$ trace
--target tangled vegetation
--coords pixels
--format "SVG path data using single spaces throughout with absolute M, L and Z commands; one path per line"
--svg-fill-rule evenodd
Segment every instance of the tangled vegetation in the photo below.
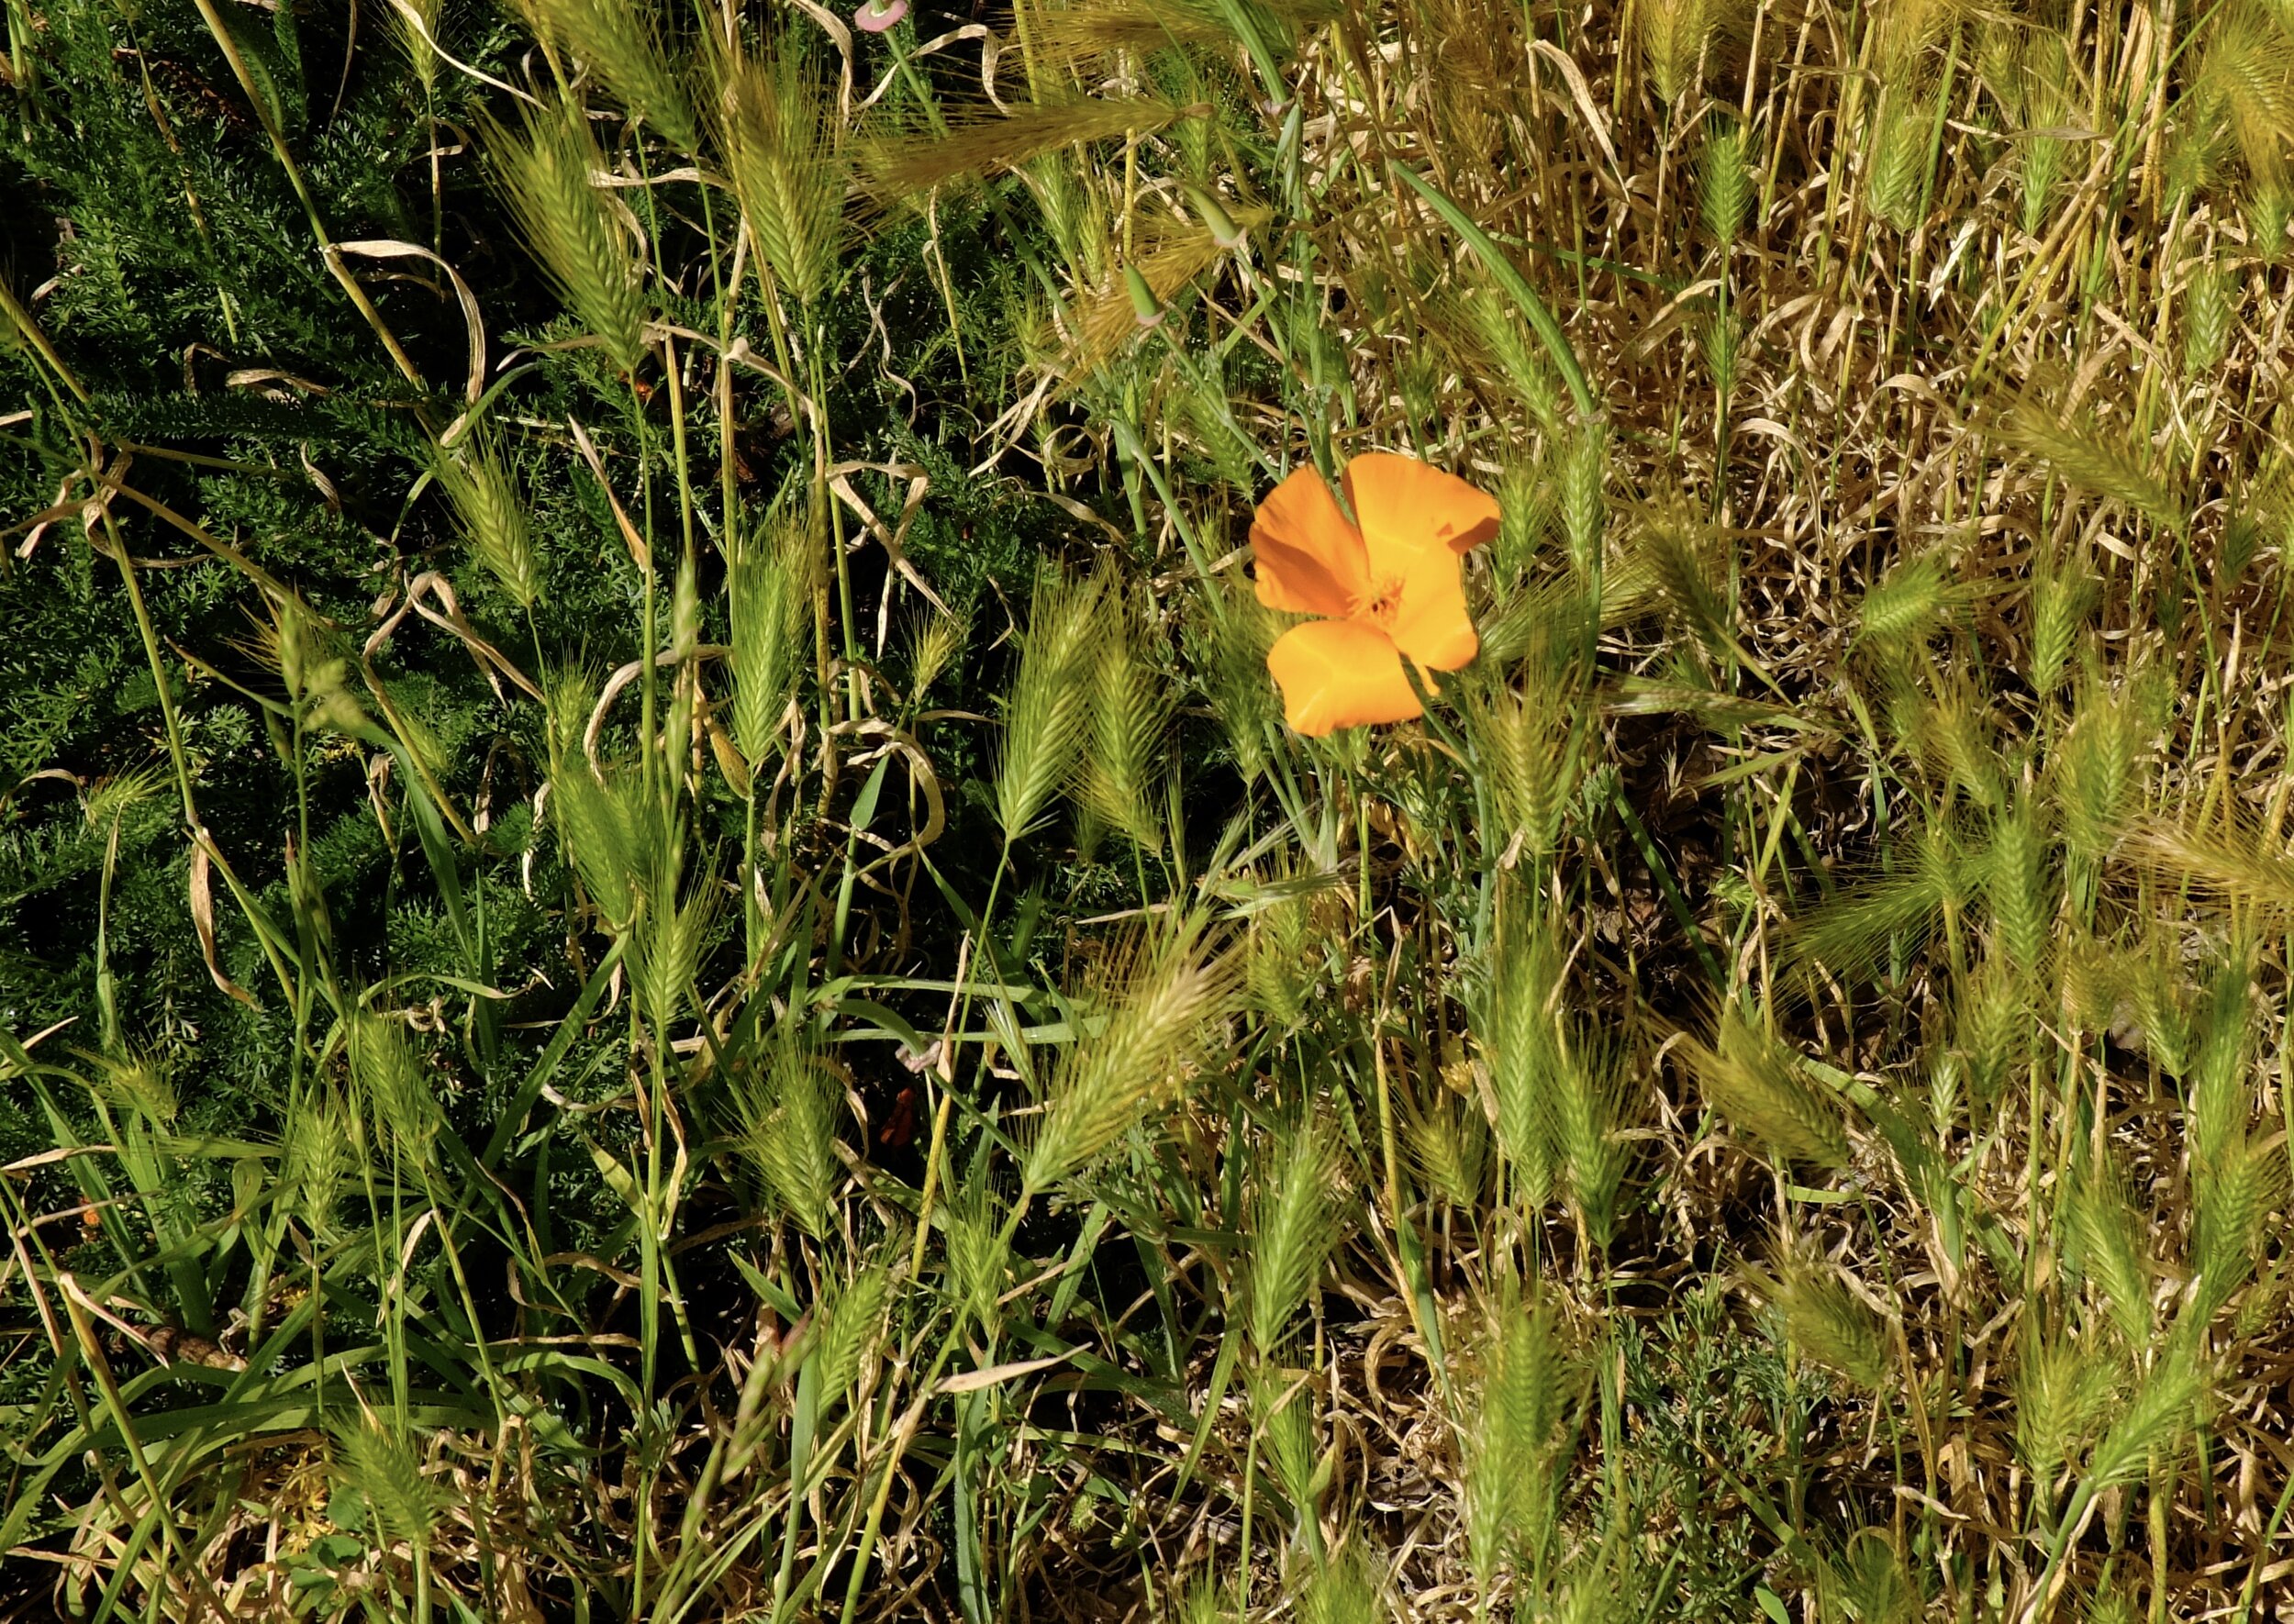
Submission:
M 0 1611 L 18 1618 L 560 1619 L 2113 1621 L 2272 1618 L 2294 1569 L 2288 807 L 2294 12 L 2274 1 L 1022 0 L 999 5 L 249 0 L 8 0 L 0 286 Z M 1252 520 L 1283 479 L 1376 451 L 1413 457 L 1496 497 L 1496 534 L 1464 559 L 1465 616 L 1376 725 L 1310 732 Z

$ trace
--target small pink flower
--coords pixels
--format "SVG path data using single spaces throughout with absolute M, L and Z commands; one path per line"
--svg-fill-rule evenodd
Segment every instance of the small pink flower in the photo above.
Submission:
M 866 0 L 854 13 L 854 25 L 865 32 L 881 33 L 888 31 L 905 17 L 909 8 L 909 0 Z

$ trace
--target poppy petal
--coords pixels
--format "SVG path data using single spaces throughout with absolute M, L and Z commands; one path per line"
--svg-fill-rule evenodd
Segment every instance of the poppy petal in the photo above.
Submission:
M 1431 551 L 1404 579 L 1395 609 L 1385 628 L 1394 643 L 1421 668 L 1453 672 L 1470 662 L 1479 651 L 1478 636 L 1467 608 L 1459 558 L 1444 550 Z
M 1311 465 L 1297 469 L 1260 503 L 1250 532 L 1256 556 L 1255 584 L 1260 604 L 1279 610 L 1340 617 L 1349 615 L 1367 589 L 1367 569 L 1362 535 L 1346 518 L 1326 482 Z
M 1308 737 L 1321 737 L 1344 728 L 1411 719 L 1423 713 L 1395 644 L 1376 628 L 1359 622 L 1327 618 L 1297 625 L 1279 638 L 1267 654 L 1267 667 L 1284 694 L 1286 721 L 1295 731 Z
M 1353 458 L 1343 472 L 1346 494 L 1367 545 L 1373 573 L 1401 573 L 1387 566 L 1381 554 L 1437 544 L 1460 554 L 1493 539 L 1499 528 L 1499 508 L 1494 498 L 1467 482 L 1411 457 L 1371 451 Z

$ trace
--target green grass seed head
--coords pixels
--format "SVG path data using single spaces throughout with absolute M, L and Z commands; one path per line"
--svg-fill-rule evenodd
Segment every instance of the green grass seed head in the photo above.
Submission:
M 532 611 L 540 592 L 540 568 L 523 498 L 496 443 L 489 435 L 467 435 L 455 450 L 437 451 L 432 471 L 454 514 L 461 532 L 479 562 L 522 611 Z
M 1324 1265 L 1337 1241 L 1341 1210 L 1338 1185 L 1342 1162 L 1334 1123 L 1311 1115 L 1282 1132 L 1260 1165 L 1261 1181 L 1252 1201 L 1245 1244 L 1243 1323 L 1252 1347 L 1263 1360 L 1275 1357 L 1289 1335 L 1291 1325 L 1315 1291 Z
M 1235 968 L 1231 955 L 1215 952 L 1201 920 L 1185 918 L 1145 942 L 1110 976 L 1105 1027 L 1078 1041 L 1061 1072 L 1030 1146 L 1022 1174 L 1024 1189 L 1044 1191 L 1078 1173 L 1130 1129 L 1146 1120 L 1152 1106 L 1173 1099 L 1208 1052 L 1210 1026 L 1230 1008 Z
M 529 111 L 518 129 L 490 126 L 482 143 L 499 189 L 531 254 L 561 296 L 621 371 L 633 373 L 645 351 L 646 308 L 637 239 L 622 208 L 595 186 L 591 177 L 605 166 L 578 105 L 563 103 Z
M 288 1111 L 283 1134 L 282 1162 L 284 1183 L 291 1195 L 294 1211 L 314 1239 L 324 1244 L 339 1236 L 338 1215 L 340 1203 L 356 1182 L 362 1159 L 348 1110 L 330 1090 L 309 1090 Z
M 1895 93 L 1885 98 L 1875 116 L 1866 150 L 1866 200 L 1874 215 L 1899 230 L 1910 231 L 1920 223 L 1928 171 L 1927 161 L 1935 121 L 1935 108 L 1925 97 Z
M 1558 1174 L 1560 1082 L 1565 1040 L 1561 1025 L 1562 961 L 1550 921 L 1529 910 L 1527 900 L 1517 896 L 1495 943 L 1482 990 L 1473 1012 L 1473 1033 L 1496 1096 L 1496 1134 L 1514 1188 L 1532 1209 L 1551 1199 Z
M 2147 1347 L 2153 1328 L 2151 1285 L 2153 1261 L 2146 1247 L 2141 1218 L 2128 1198 L 2124 1180 L 2114 1160 L 2106 1152 L 2089 1159 L 2072 1184 L 2066 1209 L 2068 1262 L 2100 1295 L 2113 1326 L 2130 1351 Z
M 1259 604 L 1247 581 L 1217 579 L 1205 589 L 1224 600 L 1217 609 L 1199 605 L 1187 622 L 1186 640 L 1191 664 L 1246 784 L 1262 778 L 1270 763 L 1269 744 L 1282 722 L 1276 694 L 1264 660 L 1280 630 L 1272 613 Z
M 1723 250 L 1732 247 L 1749 221 L 1754 199 L 1754 178 L 1749 158 L 1749 138 L 1743 125 L 1725 113 L 1709 115 L 1698 170 L 1699 216 L 1709 238 Z
M 2055 877 L 2043 819 L 2043 802 L 2022 795 L 1993 820 L 1986 874 L 1986 895 L 1995 935 L 1995 949 L 2004 962 L 2036 984 L 2043 974 L 2054 941 L 2057 905 Z
M 1151 603 L 1105 571 L 1095 593 L 1097 628 L 1082 656 L 1089 661 L 1089 714 L 1078 765 L 1077 799 L 1084 807 L 1152 853 L 1161 849 L 1163 840 L 1153 793 L 1175 687 L 1151 656 L 1151 640 L 1156 634 Z
M 1630 1161 L 1628 1081 L 1621 1051 L 1615 1040 L 1588 1025 L 1572 1033 L 1556 1073 L 1555 1139 L 1566 1174 L 1571 1199 L 1589 1240 L 1605 1251 L 1614 1237 L 1621 1189 Z
M 1461 1210 L 1473 1210 L 1478 1204 L 1487 1169 L 1489 1128 L 1477 1100 L 1458 1095 L 1448 1087 L 1437 1087 L 1422 1106 L 1405 1096 L 1401 1108 L 1402 1138 L 1412 1171 L 1428 1195 Z
M 1841 1105 L 1807 1076 L 1796 1059 L 1771 1034 L 1753 1026 L 1732 1004 L 1723 1007 L 1714 1048 L 1691 1047 L 1685 1051 L 1708 1096 L 1725 1119 L 1750 1131 L 1781 1158 L 1828 1167 L 1845 1167 L 1853 1157 Z
M 1561 472 L 1561 509 L 1563 532 L 1571 561 L 1581 581 L 1597 579 L 1603 553 L 1608 510 L 1604 492 L 1609 455 L 1606 432 L 1597 424 L 1581 424 L 1565 453 Z
M 1796 1356 L 1832 1370 L 1866 1392 L 1878 1393 L 1888 1382 L 1893 1362 L 1885 1325 L 1878 1315 L 1850 1287 L 1835 1266 L 1794 1246 L 1777 1262 L 1776 1299 L 1788 1342 Z
M 829 1235 L 841 1169 L 836 1151 L 838 1120 L 844 1106 L 844 1090 L 823 1059 L 796 1038 L 777 1039 L 760 1067 L 729 1073 L 739 1122 L 737 1148 L 778 1211 L 817 1241 Z
M 517 0 L 520 9 L 542 36 L 594 71 L 616 97 L 664 137 L 679 152 L 690 155 L 700 150 L 698 124 L 682 76 L 664 50 L 649 8 L 638 0 Z
M 841 254 L 846 172 L 834 136 L 836 122 L 827 90 L 801 52 L 784 40 L 768 60 L 718 53 L 716 123 L 727 175 L 759 253 L 781 290 L 809 309 L 825 296 L 832 285 Z
M 787 708 L 796 692 L 802 665 L 801 636 L 807 596 L 803 559 L 807 539 L 799 524 L 773 525 L 763 540 L 751 543 L 736 555 L 726 574 L 733 684 L 732 738 L 752 770 L 760 767 L 778 746 Z
M 401 1021 L 386 1015 L 361 1010 L 348 1018 L 347 1040 L 351 1078 L 365 1116 L 378 1129 L 377 1137 L 411 1168 L 427 1168 L 442 1122 L 439 1106 Z
M 362 1411 L 345 1420 L 334 1432 L 329 1452 L 337 1487 L 364 1507 L 384 1546 L 404 1542 L 418 1551 L 428 1550 L 452 1496 L 444 1485 L 425 1472 L 410 1438 L 396 1432 L 377 1417 Z
M 996 784 L 997 815 L 1006 844 L 1009 846 L 1033 827 L 1074 768 L 1088 734 L 1093 695 L 1093 633 L 1098 626 L 1099 581 L 1095 577 L 1077 582 L 1053 568 L 1039 576 L 1020 648 L 1019 666 L 1005 701 L 1003 736 Z
M 849 1391 L 860 1375 L 864 1360 L 873 1352 L 883 1333 L 886 1307 L 892 1295 L 892 1274 L 885 1264 L 869 1264 L 836 1292 L 829 1305 L 815 1355 L 820 1362 L 822 1391 L 839 1396 Z
M 628 944 L 632 989 L 653 1031 L 663 1038 L 684 1015 L 695 995 L 704 949 L 715 921 L 718 891 L 710 885 L 695 885 L 681 896 L 683 831 L 673 827 L 666 832 L 646 886 L 643 905 Z
M 1633 9 L 1637 47 L 1648 87 L 1658 101 L 1670 108 L 1693 88 L 1719 8 L 1711 0 L 1642 0 Z
M 2194 378 L 2216 370 L 2228 350 L 2239 303 L 2233 274 L 2218 262 L 2207 262 L 2193 273 L 2184 293 L 2182 363 L 2186 376 Z

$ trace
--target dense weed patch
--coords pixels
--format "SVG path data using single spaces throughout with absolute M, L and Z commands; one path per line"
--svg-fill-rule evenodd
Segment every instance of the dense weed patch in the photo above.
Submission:
M 7 17 L 0 328 L 0 1599 L 23 1617 L 1843 1619 L 2267 1618 L 2292 1566 L 2284 1397 L 2288 1140 L 2285 371 L 2294 28 L 2277 6 L 1348 0 L 634 6 L 609 0 L 119 7 L 16 0 Z

